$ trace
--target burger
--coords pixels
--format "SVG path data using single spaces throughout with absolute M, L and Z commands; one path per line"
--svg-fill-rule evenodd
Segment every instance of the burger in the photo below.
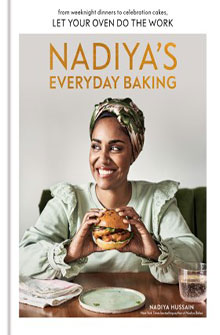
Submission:
M 93 239 L 96 244 L 102 249 L 106 250 L 113 249 L 122 249 L 125 245 L 129 243 L 134 233 L 128 230 L 129 224 L 123 222 L 123 218 L 114 210 L 110 210 L 106 210 L 100 218 L 100 223 L 93 225 L 92 232 Z

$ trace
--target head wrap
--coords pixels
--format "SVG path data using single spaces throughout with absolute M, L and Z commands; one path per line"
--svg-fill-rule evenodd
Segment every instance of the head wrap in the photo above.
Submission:
M 121 99 L 117 99 L 107 98 L 102 102 L 95 105 L 95 109 L 92 116 L 90 123 L 90 139 L 96 122 L 101 116 L 104 112 L 108 112 L 112 113 L 116 116 L 118 121 L 121 125 L 127 129 L 130 139 L 132 147 L 133 157 L 133 162 L 137 158 L 143 147 L 144 141 L 144 133 L 145 129 L 144 124 L 144 117 L 142 112 L 133 102 L 130 98 Z

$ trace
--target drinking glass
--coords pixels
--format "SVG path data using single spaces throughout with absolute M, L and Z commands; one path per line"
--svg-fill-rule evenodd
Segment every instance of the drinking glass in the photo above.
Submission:
M 200 303 L 206 300 L 206 264 L 204 263 L 200 263 L 190 262 L 185 264 L 179 268 L 179 287 L 180 295 L 182 299 L 188 302 Z

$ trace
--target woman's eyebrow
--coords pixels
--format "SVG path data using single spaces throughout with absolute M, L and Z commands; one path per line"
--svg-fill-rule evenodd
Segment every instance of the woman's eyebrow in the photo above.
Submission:
M 118 143 L 116 142 L 124 143 L 125 143 L 125 142 L 121 140 L 116 139 L 114 140 L 109 141 L 109 144 Z
M 109 144 L 113 144 L 118 142 L 122 143 L 126 143 L 124 141 L 117 139 L 109 141 Z M 92 141 L 100 143 L 103 142 L 101 140 L 93 138 Z

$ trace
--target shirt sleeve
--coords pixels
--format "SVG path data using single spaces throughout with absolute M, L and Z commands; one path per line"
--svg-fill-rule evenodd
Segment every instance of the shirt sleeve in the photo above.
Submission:
M 67 252 L 66 247 L 71 241 L 69 225 L 74 224 L 71 220 L 76 202 L 70 196 L 65 203 L 58 195 L 61 193 L 59 192 L 53 199 L 49 201 L 39 218 L 35 226 L 32 227 L 26 231 L 20 243 L 20 276 L 42 279 L 52 279 L 56 278 L 61 279 L 69 279 L 77 275 L 87 262 L 87 257 L 78 260 L 68 264 L 64 261 Z
M 142 257 L 142 265 L 148 265 L 151 273 L 159 281 L 165 283 L 178 283 L 178 268 L 185 263 L 190 262 L 202 262 L 203 256 L 203 244 L 197 237 L 192 234 L 179 209 L 175 198 L 173 197 L 174 189 L 173 189 L 169 197 L 168 193 L 161 197 L 156 196 L 155 198 L 157 203 L 154 204 L 153 222 L 154 238 L 161 253 L 157 262 Z

